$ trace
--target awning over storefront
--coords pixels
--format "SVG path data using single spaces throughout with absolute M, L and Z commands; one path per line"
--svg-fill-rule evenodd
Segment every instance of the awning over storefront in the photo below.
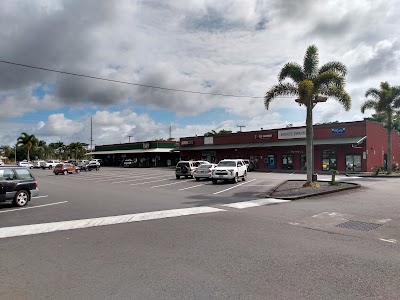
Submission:
M 215 145 L 207 145 L 187 147 L 181 147 L 174 149 L 177 150 L 184 151 L 207 150 L 230 149 L 256 148 L 276 147 L 279 146 L 283 147 L 286 146 L 306 146 L 306 140 L 298 140 L 292 139 L 294 140 L 274 141 L 275 142 L 252 143 L 235 144 Z M 366 138 L 366 136 L 362 137 L 350 137 L 342 138 L 322 139 L 318 139 L 314 140 L 314 145 L 325 145 L 348 144 L 361 144 Z
M 152 149 L 139 149 L 125 150 L 121 150 L 101 151 L 96 151 L 85 154 L 87 155 L 98 155 L 117 154 L 134 154 L 153 153 L 169 153 L 173 151 L 175 149 L 167 148 L 156 148 Z

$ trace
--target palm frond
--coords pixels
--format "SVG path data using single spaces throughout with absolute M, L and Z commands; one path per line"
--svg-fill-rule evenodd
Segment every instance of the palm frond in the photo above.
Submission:
M 267 109 L 269 109 L 269 105 L 271 101 L 275 98 L 279 96 L 293 96 L 298 95 L 298 90 L 296 86 L 294 84 L 290 83 L 279 83 L 279 84 L 272 86 L 267 92 L 264 98 L 264 104 Z
M 339 62 L 329 62 L 325 64 L 319 69 L 319 74 L 321 74 L 327 71 L 333 71 L 343 76 L 346 76 L 347 72 L 347 68 L 346 67 L 343 63 Z
M 361 112 L 363 113 L 366 111 L 364 110 L 371 109 L 375 109 L 377 113 L 378 111 L 379 113 L 378 106 L 378 102 L 375 100 L 370 99 L 366 100 L 362 105 L 361 108 Z
M 294 82 L 298 83 L 304 79 L 302 68 L 299 64 L 292 62 L 288 62 L 290 63 L 285 64 L 278 76 L 279 81 L 281 81 L 287 78 L 291 78 Z
M 345 82 L 345 80 L 343 76 L 331 70 L 328 70 L 322 73 L 321 73 L 315 78 L 314 82 L 315 86 L 317 89 L 321 87 L 328 87 L 332 85 L 334 85 L 340 88 L 344 88 Z
M 316 46 L 312 45 L 307 48 L 307 50 L 304 59 L 303 68 L 306 79 L 310 79 L 317 75 L 318 69 L 319 60 L 318 55 L 318 50 Z
M 373 98 L 377 101 L 379 101 L 381 95 L 379 90 L 375 88 L 370 88 L 366 91 L 365 95 L 366 99 L 367 97 L 371 97 Z
M 345 109 L 347 112 L 351 107 L 351 98 L 349 94 L 342 88 L 335 86 L 330 86 L 320 90 L 320 94 L 333 98 L 339 102 Z

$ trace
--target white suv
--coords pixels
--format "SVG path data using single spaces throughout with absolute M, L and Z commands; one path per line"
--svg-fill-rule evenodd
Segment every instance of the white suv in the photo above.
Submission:
M 207 163 L 208 164 L 210 163 L 206 161 L 179 161 L 175 169 L 176 179 L 179 179 L 181 176 L 187 178 L 189 177 L 194 178 L 193 174 L 199 165 Z
M 238 182 L 240 177 L 244 182 L 247 178 L 247 167 L 245 163 L 242 159 L 225 159 L 220 161 L 217 167 L 213 169 L 211 177 L 213 184 L 216 184 L 220 180 Z
M 40 165 L 42 169 L 49 168 L 47 169 L 52 169 L 58 164 L 60 164 L 60 161 L 58 160 L 49 160 L 45 162 L 43 160 L 43 163 L 42 161 Z

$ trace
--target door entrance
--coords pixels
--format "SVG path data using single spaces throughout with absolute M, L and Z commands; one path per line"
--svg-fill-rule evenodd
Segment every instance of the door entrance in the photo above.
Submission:
M 361 172 L 362 168 L 361 169 L 361 164 L 362 158 L 361 160 L 361 155 L 346 155 L 346 171 Z

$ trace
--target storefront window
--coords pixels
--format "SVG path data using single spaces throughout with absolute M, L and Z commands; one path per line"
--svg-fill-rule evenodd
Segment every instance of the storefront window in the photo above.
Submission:
M 345 159 L 346 161 L 346 171 L 353 171 L 360 172 L 361 170 L 361 155 L 346 155 Z
M 327 171 L 328 171 L 332 169 L 337 169 L 337 160 L 336 151 L 323 151 L 322 166 L 322 170 Z
M 291 155 L 282 155 L 282 169 L 293 169 L 293 155 L 289 154 Z

